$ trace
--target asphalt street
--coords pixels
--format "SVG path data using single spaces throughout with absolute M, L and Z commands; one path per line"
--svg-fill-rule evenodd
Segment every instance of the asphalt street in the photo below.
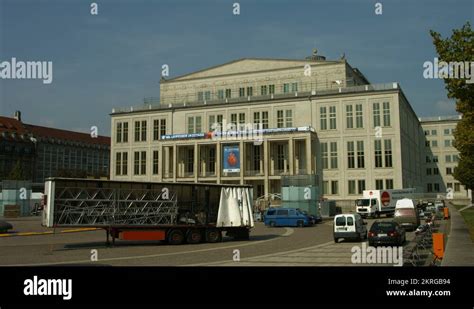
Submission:
M 337 244 L 333 242 L 332 226 L 333 222 L 328 220 L 311 227 L 299 228 L 275 228 L 265 227 L 263 223 L 257 222 L 249 241 L 237 241 L 224 237 L 222 242 L 213 244 L 205 243 L 193 245 L 187 244 L 174 246 L 158 242 L 143 242 L 117 241 L 114 247 L 105 245 L 105 231 L 101 230 L 71 233 L 59 233 L 29 236 L 4 237 L 0 238 L 0 265 L 20 266 L 61 265 L 142 266 L 309 266 L 326 266 L 351 265 L 351 248 L 362 243 L 351 241 L 343 241 Z M 407 233 L 407 245 L 413 237 L 413 233 Z M 368 219 L 368 228 L 374 220 Z

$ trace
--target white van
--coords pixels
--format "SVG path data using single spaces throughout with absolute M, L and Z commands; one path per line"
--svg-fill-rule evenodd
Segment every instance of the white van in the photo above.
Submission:
M 419 214 L 417 207 L 412 199 L 405 198 L 397 201 L 395 209 L 395 216 L 394 221 L 401 225 L 404 229 L 414 230 L 420 225 L 420 221 Z
M 340 214 L 335 216 L 334 221 L 334 240 L 337 244 L 340 238 L 349 239 L 355 239 L 359 241 L 367 238 L 367 223 L 363 221 L 361 215 L 356 213 L 357 214 Z

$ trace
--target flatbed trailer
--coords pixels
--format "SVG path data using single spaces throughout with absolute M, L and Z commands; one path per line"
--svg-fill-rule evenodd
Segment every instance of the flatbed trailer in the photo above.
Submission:
M 252 187 L 248 185 L 229 185 L 198 183 L 140 182 L 61 178 L 55 177 L 46 179 L 45 186 L 43 219 L 42 224 L 49 228 L 74 227 L 101 228 L 105 230 L 107 243 L 115 244 L 115 240 L 147 240 L 164 241 L 174 245 L 185 243 L 218 242 L 222 240 L 223 233 L 235 239 L 249 239 L 250 230 L 254 225 L 252 213 Z

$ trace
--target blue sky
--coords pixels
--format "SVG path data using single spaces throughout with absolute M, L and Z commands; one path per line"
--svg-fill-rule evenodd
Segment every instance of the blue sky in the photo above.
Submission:
M 90 15 L 90 4 L 94 1 L 0 0 L 0 61 L 11 61 L 12 56 L 25 61 L 53 61 L 54 78 L 52 84 L 46 85 L 39 80 L 0 80 L 0 115 L 11 116 L 15 110 L 22 110 L 24 122 L 86 132 L 97 125 L 101 135 L 110 133 L 110 113 L 113 107 L 140 105 L 144 97 L 159 96 L 159 82 L 162 64 L 170 65 L 170 76 L 175 76 L 245 57 L 286 58 L 302 59 L 310 54 L 314 46 L 329 59 L 338 59 L 343 52 L 353 67 L 358 67 L 372 83 L 399 82 L 418 116 L 429 116 L 455 114 L 454 103 L 448 100 L 442 80 L 427 80 L 423 78 L 423 62 L 432 60 L 436 55 L 428 30 L 432 29 L 449 36 L 453 28 L 460 28 L 465 22 L 474 20 L 474 1 L 404 0 L 353 1 L 345 0 L 320 1 L 290 0 L 231 1 L 223 0 L 138 0 L 96 1 L 99 15 Z M 241 15 L 232 15 L 232 5 L 235 1 L 241 4 Z M 383 4 L 383 15 L 375 15 L 375 2 Z

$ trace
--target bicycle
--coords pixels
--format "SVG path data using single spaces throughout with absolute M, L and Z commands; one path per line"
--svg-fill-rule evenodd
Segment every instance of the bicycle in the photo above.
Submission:
M 437 255 L 432 251 L 430 252 L 433 254 L 433 258 L 431 262 L 430 261 L 430 266 L 441 266 L 441 264 L 442 258 Z
M 41 213 L 43 209 L 44 208 L 37 203 L 36 202 L 34 208 L 30 211 L 30 215 L 33 216 L 37 216 L 41 215 Z

